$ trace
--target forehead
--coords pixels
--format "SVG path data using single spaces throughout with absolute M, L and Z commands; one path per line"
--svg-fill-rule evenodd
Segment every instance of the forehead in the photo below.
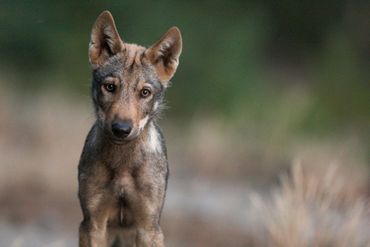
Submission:
M 93 71 L 93 77 L 96 82 L 102 82 L 105 78 L 110 77 L 114 77 L 119 78 L 123 81 L 127 83 L 140 80 L 141 81 L 154 82 L 158 81 L 158 79 L 153 68 L 144 57 L 145 48 L 134 44 L 125 44 L 125 51 L 122 52 L 108 59 L 106 63 Z

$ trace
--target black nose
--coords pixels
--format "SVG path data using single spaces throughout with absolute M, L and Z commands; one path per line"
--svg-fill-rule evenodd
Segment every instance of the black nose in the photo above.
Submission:
M 112 131 L 115 136 L 121 138 L 127 137 L 130 133 L 132 129 L 132 124 L 129 122 L 114 122 L 112 125 Z

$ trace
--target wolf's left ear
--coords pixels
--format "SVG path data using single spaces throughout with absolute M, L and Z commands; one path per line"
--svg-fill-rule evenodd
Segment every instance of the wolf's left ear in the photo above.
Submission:
M 163 84 L 166 86 L 168 82 L 173 76 L 178 66 L 179 62 L 179 57 L 181 53 L 182 49 L 182 39 L 180 31 L 177 27 L 171 27 L 166 33 L 163 37 L 149 48 L 147 49 L 146 54 L 147 57 L 154 66 L 159 77 Z
M 89 59 L 92 66 L 94 67 L 98 66 L 102 64 L 110 57 L 116 54 L 124 49 L 124 45 L 119 35 L 115 25 L 114 19 L 109 11 L 105 11 L 100 14 L 95 23 L 92 29 L 91 36 L 91 40 L 89 46 Z

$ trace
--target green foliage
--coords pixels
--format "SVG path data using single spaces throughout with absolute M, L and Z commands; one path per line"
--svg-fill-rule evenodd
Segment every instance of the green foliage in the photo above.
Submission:
M 300 109 L 301 113 L 290 128 L 303 131 L 331 130 L 333 126 L 340 128 L 350 126 L 360 126 L 361 130 L 367 131 L 369 98 L 370 97 L 368 61 L 368 46 L 364 45 L 368 26 L 363 24 L 367 18 L 358 18 L 356 12 L 366 13 L 370 8 L 366 3 L 348 3 L 344 1 L 285 1 L 277 2 L 272 0 L 258 1 L 179 1 L 56 1 L 2 1 L 0 13 L 0 70 L 2 74 L 12 73 L 15 85 L 25 90 L 56 86 L 85 95 L 89 92 L 90 73 L 87 57 L 87 48 L 91 27 L 98 14 L 108 8 L 115 16 L 122 38 L 127 42 L 134 42 L 148 46 L 157 39 L 171 26 L 176 25 L 183 31 L 184 47 L 179 69 L 167 97 L 171 107 L 169 114 L 173 119 L 189 118 L 194 113 L 224 114 L 231 121 L 249 121 L 252 117 L 266 122 L 280 105 L 280 118 L 289 117 L 289 112 Z M 301 87 L 309 93 L 303 107 L 286 100 L 292 89 Z M 304 71 L 297 77 L 290 76 L 297 71 Z

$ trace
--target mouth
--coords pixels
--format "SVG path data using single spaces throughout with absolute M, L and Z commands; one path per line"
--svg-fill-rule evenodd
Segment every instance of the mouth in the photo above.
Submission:
M 106 133 L 108 138 L 113 144 L 120 145 L 124 145 L 128 144 L 137 138 L 137 135 L 131 134 L 129 136 L 122 138 L 115 136 L 112 132 L 108 131 L 107 132 L 109 133 Z
M 125 145 L 129 143 L 131 141 L 127 141 L 129 140 L 114 137 L 110 137 L 109 139 L 113 144 L 118 145 Z

